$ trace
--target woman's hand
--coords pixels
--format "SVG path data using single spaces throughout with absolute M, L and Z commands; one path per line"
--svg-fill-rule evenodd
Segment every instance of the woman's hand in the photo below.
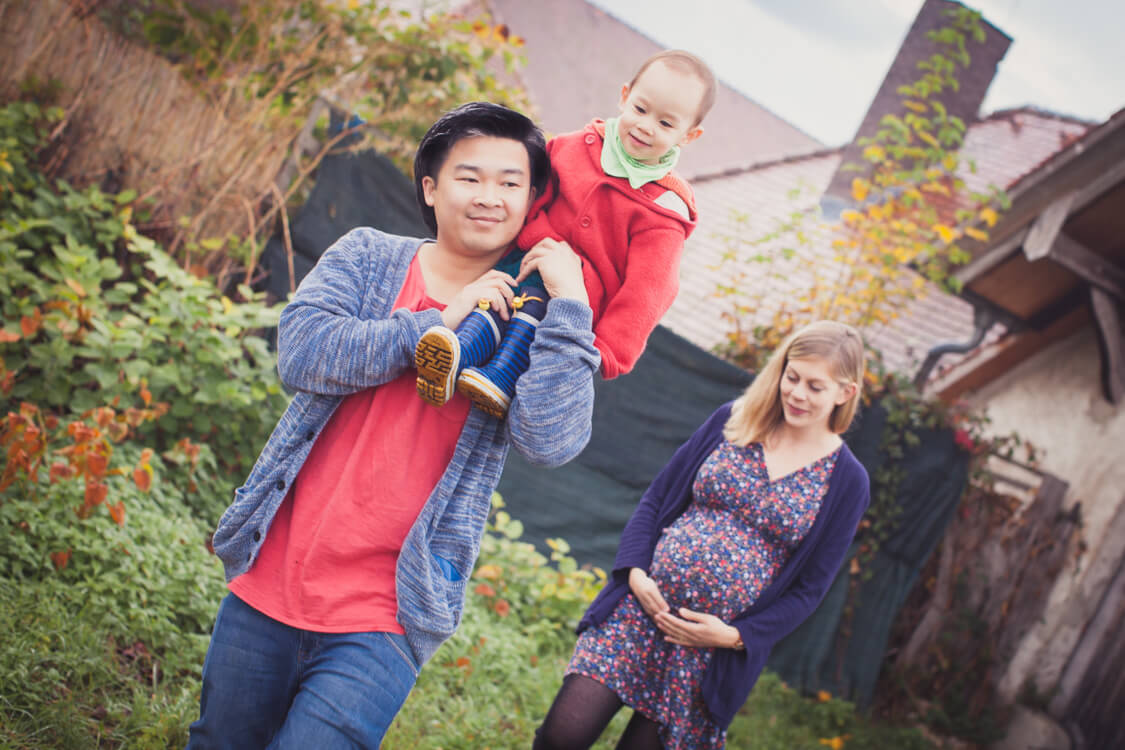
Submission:
M 483 300 L 488 300 L 490 307 L 498 311 L 503 320 L 509 320 L 509 304 L 515 295 L 512 287 L 516 285 L 516 280 L 509 274 L 493 269 L 488 271 L 475 281 L 468 284 L 457 293 L 441 313 L 443 324 L 450 329 L 455 329 L 474 308 Z
M 516 281 L 520 282 L 536 269 L 543 279 L 546 291 L 553 298 L 573 298 L 589 306 L 589 299 L 584 284 L 582 273 L 582 260 L 567 242 L 546 238 L 539 242 L 524 255 Z
M 643 569 L 635 567 L 630 570 L 628 582 L 631 590 L 640 603 L 643 609 L 650 617 L 654 617 L 660 613 L 665 613 L 669 611 L 669 607 L 661 594 L 658 585 L 647 574 Z
M 736 648 L 741 644 L 739 631 L 713 615 L 697 612 L 684 608 L 679 608 L 679 618 L 669 612 L 658 614 L 654 617 L 657 626 L 666 634 L 665 641 L 681 646 Z

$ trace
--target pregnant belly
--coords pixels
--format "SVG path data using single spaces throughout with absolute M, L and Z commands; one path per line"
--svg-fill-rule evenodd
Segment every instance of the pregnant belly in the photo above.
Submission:
M 737 530 L 685 517 L 666 530 L 655 548 L 651 574 L 671 608 L 686 607 L 728 619 L 752 604 L 763 586 L 775 572 L 761 539 L 747 530 Z

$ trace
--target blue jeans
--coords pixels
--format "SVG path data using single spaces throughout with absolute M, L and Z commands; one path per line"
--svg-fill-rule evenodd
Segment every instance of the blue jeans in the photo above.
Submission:
M 416 681 L 419 668 L 409 644 L 403 635 L 383 632 L 336 634 L 307 631 L 289 627 L 255 610 L 230 593 L 220 605 L 204 665 L 199 719 L 190 726 L 189 750 L 217 748 L 235 749 L 376 748 Z

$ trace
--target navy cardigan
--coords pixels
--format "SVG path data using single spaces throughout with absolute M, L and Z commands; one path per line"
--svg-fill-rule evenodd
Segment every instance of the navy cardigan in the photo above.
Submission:
M 746 650 L 716 648 L 702 680 L 703 698 L 716 723 L 725 729 L 746 700 L 765 665 L 772 646 L 802 623 L 815 609 L 834 580 L 850 546 L 860 520 L 869 503 L 869 485 L 867 473 L 845 444 L 841 447 L 825 497 L 811 529 L 770 584 L 760 594 L 754 604 L 729 623 L 738 629 Z M 624 529 L 610 579 L 591 604 L 578 625 L 578 633 L 604 622 L 623 595 L 629 593 L 628 571 L 635 566 L 648 571 L 659 535 L 685 511 L 692 497 L 692 486 L 700 466 L 722 441 L 722 432 L 731 410 L 731 402 L 716 410 L 688 441 L 681 446 L 649 486 Z

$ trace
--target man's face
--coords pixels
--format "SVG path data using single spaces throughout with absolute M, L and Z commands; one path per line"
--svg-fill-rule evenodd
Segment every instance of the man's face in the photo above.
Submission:
M 422 181 L 425 202 L 435 211 L 438 244 L 451 251 L 474 256 L 486 255 L 508 248 L 523 225 L 533 198 L 528 154 L 524 144 L 511 139 L 486 136 L 461 138 L 452 146 L 435 180 L 426 175 Z

